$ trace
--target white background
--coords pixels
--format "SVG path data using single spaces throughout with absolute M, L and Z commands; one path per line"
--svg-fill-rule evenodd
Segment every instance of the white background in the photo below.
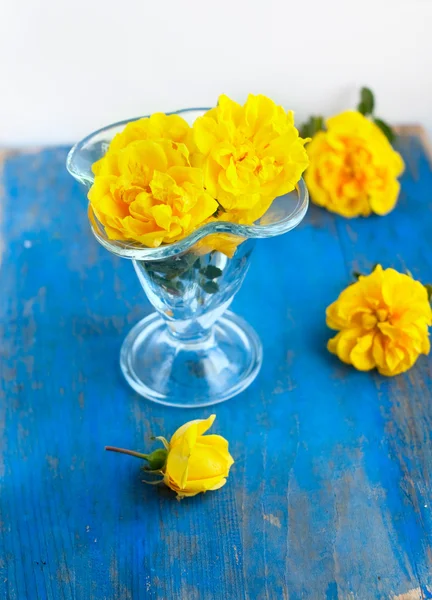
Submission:
M 358 87 L 367 83 L 376 93 L 379 115 L 394 123 L 422 123 L 432 132 L 432 0 L 295 0 L 150 0 L 74 0 L 67 3 L 62 0 L 0 0 L 0 147 L 73 142 L 95 129 L 114 121 L 156 111 L 168 111 L 183 107 L 214 105 L 219 94 L 225 93 L 242 102 L 249 92 L 266 94 L 285 107 L 294 109 L 298 123 L 311 113 L 330 114 L 356 105 Z

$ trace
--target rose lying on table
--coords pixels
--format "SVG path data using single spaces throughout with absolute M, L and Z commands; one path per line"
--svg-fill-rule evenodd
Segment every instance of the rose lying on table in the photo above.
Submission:
M 384 270 L 378 264 L 370 275 L 358 275 L 358 281 L 348 286 L 326 310 L 327 326 L 340 332 L 328 342 L 328 350 L 338 356 L 340 360 L 362 371 L 368 371 L 376 367 L 381 375 L 391 376 L 404 372 L 413 366 L 420 354 L 428 354 L 430 350 L 428 328 L 432 323 L 432 312 L 430 302 L 431 287 L 413 279 L 410 273 L 404 274 L 390 268 Z
M 92 166 L 96 178 L 88 196 L 92 209 L 110 239 L 134 241 L 150 248 L 178 241 L 208 222 L 225 221 L 250 225 L 259 219 L 267 210 L 275 198 L 294 190 L 308 164 L 307 154 L 304 145 L 307 140 L 300 138 L 294 123 L 293 114 L 262 95 L 249 95 L 244 107 L 222 95 L 217 106 L 198 118 L 191 128 L 180 115 L 167 115 L 160 113 L 127 124 L 124 130 L 113 138 L 105 155 Z M 226 239 L 214 238 L 213 248 L 225 252 Z M 227 255 L 232 255 L 232 240 L 228 240 Z
M 368 88 L 363 88 L 357 111 L 349 110 L 325 120 L 321 116 L 312 118 L 302 126 L 302 135 L 313 138 L 308 147 L 310 165 L 305 174 L 305 180 L 314 203 L 347 218 L 362 216 L 366 217 L 374 213 L 382 216 L 390 212 L 396 205 L 400 189 L 399 179 L 404 169 L 404 163 L 400 154 L 391 147 L 394 135 L 390 127 L 380 119 L 373 116 L 374 106 L 374 96 Z
M 165 438 L 160 436 L 155 438 L 161 441 L 165 447 L 156 450 L 150 454 L 144 454 L 107 445 L 106 450 L 127 454 L 146 460 L 149 465 L 144 469 L 151 474 L 162 475 L 162 479 L 146 483 L 157 484 L 162 482 L 177 493 L 178 500 L 188 496 L 194 496 L 199 493 L 218 489 L 225 485 L 230 469 L 234 461 L 228 450 L 228 441 L 219 435 L 203 435 L 212 425 L 216 417 L 212 415 L 207 419 L 187 422 L 176 431 L 169 442 Z

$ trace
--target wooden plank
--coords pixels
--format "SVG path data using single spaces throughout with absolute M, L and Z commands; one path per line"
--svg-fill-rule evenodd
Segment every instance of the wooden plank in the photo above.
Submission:
M 399 136 L 406 137 L 413 137 L 419 139 L 428 158 L 432 165 L 432 145 L 426 131 L 424 127 L 420 125 L 401 125 L 393 128 Z
M 208 416 L 210 409 L 185 411 L 153 405 L 136 396 L 123 382 L 118 366 L 119 346 L 129 327 L 151 310 L 129 263 L 109 254 L 93 240 L 86 220 L 85 196 L 63 168 L 67 149 L 59 148 L 9 155 L 4 160 L 1 234 L 4 248 L 0 277 L 0 596 L 11 600 L 44 599 L 254 600 L 431 598 L 431 358 L 422 357 L 409 373 L 392 379 L 354 371 L 326 352 L 325 308 L 348 282 L 352 269 L 366 269 L 379 260 L 387 266 L 408 267 L 420 279 L 432 282 L 432 262 L 430 257 L 432 172 L 422 143 L 409 132 L 398 141 L 407 163 L 399 205 L 390 216 L 345 221 L 313 206 L 304 222 L 286 237 L 258 241 L 252 267 L 233 307 L 257 329 L 265 351 L 263 370 L 253 386 L 239 397 L 216 407 L 215 431 L 228 437 L 236 462 L 227 485 L 219 491 L 177 503 L 167 490 L 156 490 L 142 484 L 138 461 L 104 453 L 105 443 L 145 449 L 152 434 L 169 434 L 185 420 Z

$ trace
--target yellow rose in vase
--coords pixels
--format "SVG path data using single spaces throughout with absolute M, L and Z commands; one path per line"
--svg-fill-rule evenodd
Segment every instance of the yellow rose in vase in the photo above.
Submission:
M 221 205 L 226 212 L 218 215 L 218 220 L 228 220 L 239 223 L 251 224 L 262 216 L 275 198 L 294 190 L 297 183 L 308 164 L 308 158 L 304 145 L 307 140 L 301 139 L 294 125 L 293 113 L 285 110 L 266 97 L 249 95 L 244 107 L 223 95 L 219 99 L 218 106 L 196 120 L 193 126 L 195 142 L 198 150 L 202 155 L 200 163 L 204 172 L 204 184 L 207 190 Z
M 190 126 L 183 118 L 178 115 L 167 115 L 163 113 L 155 113 L 148 117 L 141 118 L 126 124 L 123 130 L 115 135 L 111 141 L 106 154 L 93 165 L 92 169 L 95 175 L 104 174 L 110 174 L 111 170 L 109 166 L 109 158 L 125 148 L 132 142 L 148 140 L 168 140 L 174 143 L 181 143 L 186 145 L 191 153 L 194 149 L 193 140 L 193 132 Z
M 189 148 L 183 143 L 178 143 L 168 139 L 152 140 L 151 139 L 131 141 L 124 147 L 116 151 L 110 151 L 97 163 L 94 183 L 88 195 L 91 206 L 95 214 L 104 227 L 108 238 L 118 240 L 132 240 L 149 247 L 157 247 L 164 243 L 171 243 L 186 236 L 212 216 L 218 208 L 218 204 L 203 188 L 203 173 L 201 169 L 191 166 Z

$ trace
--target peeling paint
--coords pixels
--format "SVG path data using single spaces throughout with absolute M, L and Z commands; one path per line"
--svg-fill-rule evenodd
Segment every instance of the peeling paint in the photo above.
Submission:
M 280 519 L 276 516 L 272 514 L 264 514 L 263 516 L 264 520 L 269 522 L 272 525 L 278 528 L 281 528 L 281 524 Z

